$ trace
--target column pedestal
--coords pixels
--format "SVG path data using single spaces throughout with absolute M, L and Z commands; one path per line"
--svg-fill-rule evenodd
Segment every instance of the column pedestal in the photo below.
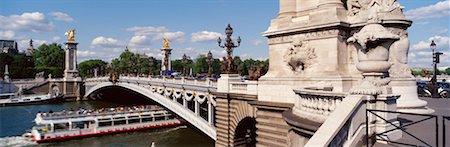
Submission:
M 416 80 L 412 78 L 391 78 L 390 86 L 392 87 L 393 94 L 400 95 L 400 97 L 397 101 L 397 110 L 401 112 L 419 113 L 424 114 L 429 114 L 434 112 L 434 110 L 427 107 L 427 102 L 423 100 L 419 99 L 418 95 L 417 90 Z
M 218 79 L 217 84 L 217 92 L 221 92 L 225 93 L 229 92 L 231 87 L 230 86 L 230 82 L 239 81 L 240 81 L 239 75 L 237 74 L 221 74 L 221 77 Z

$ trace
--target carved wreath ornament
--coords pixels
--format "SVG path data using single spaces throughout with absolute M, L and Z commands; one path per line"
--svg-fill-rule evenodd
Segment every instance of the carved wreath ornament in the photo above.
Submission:
M 307 41 L 304 41 L 300 39 L 295 39 L 292 43 L 292 45 L 285 54 L 284 56 L 284 60 L 288 65 L 291 69 L 291 70 L 295 72 L 299 72 L 303 71 L 314 64 L 315 59 L 317 58 L 315 53 L 315 49 L 308 46 Z

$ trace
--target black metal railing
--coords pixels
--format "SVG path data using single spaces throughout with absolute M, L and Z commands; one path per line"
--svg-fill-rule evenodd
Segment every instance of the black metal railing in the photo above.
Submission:
M 442 119 L 443 117 L 442 121 L 443 127 L 443 147 L 446 147 L 446 140 L 447 142 L 446 133 L 446 122 L 450 122 L 450 116 L 443 116 Z
M 421 114 L 402 112 L 379 110 L 367 109 L 366 112 L 366 134 L 369 134 L 369 113 L 377 117 L 375 118 L 379 118 L 385 122 L 386 122 L 393 126 L 395 128 L 380 133 L 376 133 L 373 135 L 367 135 L 366 140 L 367 146 L 369 147 L 371 144 L 371 138 L 375 138 L 374 143 L 376 140 L 387 141 L 385 142 L 396 144 L 408 146 L 417 146 L 419 145 L 393 141 L 384 138 L 383 135 L 384 134 L 397 130 L 399 130 L 415 139 L 416 140 L 426 145 L 426 146 L 433 147 L 431 144 L 421 139 L 415 135 L 407 131 L 405 127 L 411 126 L 425 121 L 428 120 L 434 119 L 435 121 L 435 147 L 438 147 L 439 141 L 439 133 L 438 120 L 438 116 L 435 115 Z M 400 123 L 400 125 L 395 124 L 379 115 L 377 112 L 386 113 L 393 113 L 397 114 L 410 115 L 426 117 L 426 118 L 416 121 L 411 122 L 407 124 L 404 124 Z M 450 118 L 450 117 L 447 117 L 447 121 Z M 444 127 L 444 134 L 445 132 L 445 125 Z M 444 142 L 445 144 L 445 140 L 444 138 Z M 444 137 L 445 139 L 445 134 Z

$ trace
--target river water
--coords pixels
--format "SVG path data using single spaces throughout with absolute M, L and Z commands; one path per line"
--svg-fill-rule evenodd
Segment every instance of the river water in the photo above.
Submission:
M 78 146 L 83 147 L 87 146 L 91 147 L 98 146 L 136 147 L 144 146 L 149 147 L 151 142 L 155 142 L 156 147 L 175 147 L 180 146 L 193 147 L 214 146 L 214 141 L 209 138 L 205 135 L 190 126 L 181 126 L 173 128 L 164 128 L 132 132 L 121 133 L 117 134 L 77 139 L 51 143 L 37 144 L 21 137 L 22 134 L 31 129 L 34 124 L 35 115 L 40 111 L 58 111 L 73 109 L 77 109 L 80 107 L 88 109 L 101 108 L 106 108 L 120 106 L 119 104 L 111 102 L 99 101 L 83 101 L 81 102 L 68 102 L 56 104 L 31 105 L 25 106 L 18 106 L 0 107 L 0 146 L 16 147 L 25 146 Z

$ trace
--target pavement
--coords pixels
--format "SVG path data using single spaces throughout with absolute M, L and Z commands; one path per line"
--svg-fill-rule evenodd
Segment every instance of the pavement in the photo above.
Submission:
M 438 134 L 436 132 L 436 118 L 434 118 L 409 126 L 405 127 L 404 131 L 406 131 L 425 142 L 425 143 L 422 142 L 409 135 L 406 133 L 402 133 L 402 138 L 395 141 L 398 142 L 412 144 L 416 146 L 424 146 L 443 147 L 443 132 L 446 131 L 446 139 L 445 137 L 446 145 L 444 146 L 450 147 L 450 120 L 445 121 L 446 128 L 444 131 L 443 124 L 443 117 L 441 116 L 446 116 L 450 117 L 450 99 L 448 99 L 420 98 L 428 102 L 428 107 L 436 111 L 430 115 L 437 116 Z M 403 124 L 407 124 L 424 119 L 429 117 L 425 116 L 408 115 L 400 114 L 399 119 Z M 374 147 L 398 146 L 400 147 L 406 145 L 394 144 L 392 143 L 388 144 L 375 143 Z M 439 136 L 438 144 L 436 144 L 436 136 Z

